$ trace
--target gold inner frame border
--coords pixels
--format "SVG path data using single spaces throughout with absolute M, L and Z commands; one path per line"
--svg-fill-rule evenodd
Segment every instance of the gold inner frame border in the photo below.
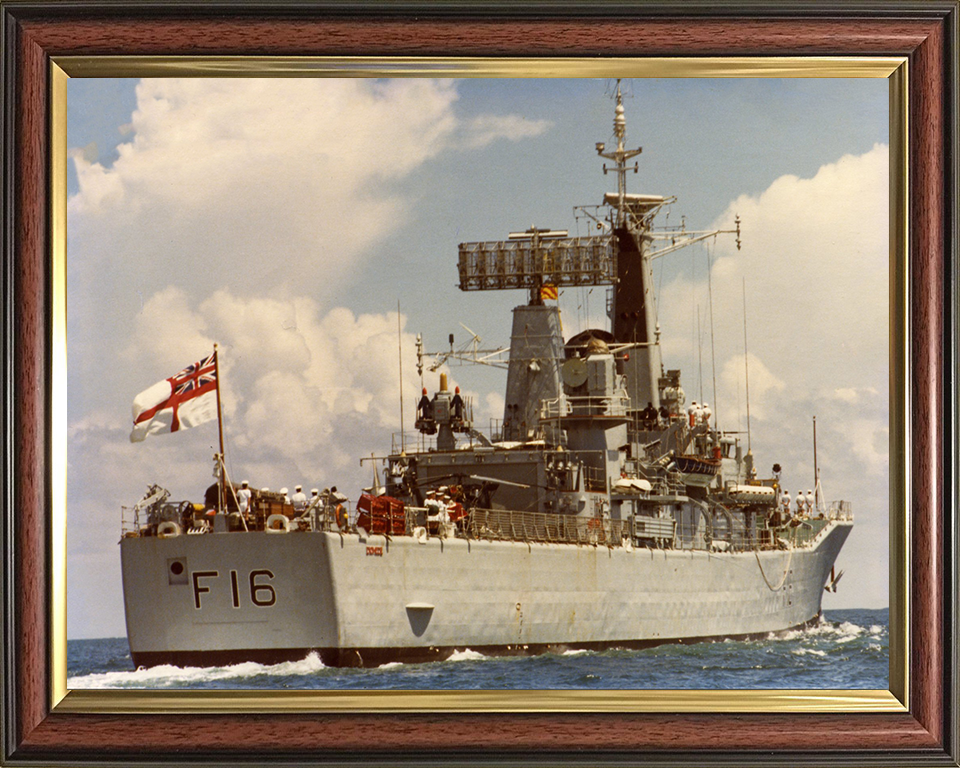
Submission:
M 121 56 L 53 56 L 50 63 L 50 139 L 49 204 L 51 303 L 51 575 L 49 601 L 50 622 L 51 708 L 58 713 L 136 714 L 185 712 L 232 713 L 538 712 L 777 713 L 908 712 L 910 533 L 908 439 L 909 433 L 909 279 L 907 197 L 909 175 L 908 128 L 909 75 L 907 57 L 707 57 L 578 59 L 374 57 Z M 67 690 L 66 580 L 67 390 L 66 275 L 67 80 L 79 78 L 177 77 L 309 77 L 716 78 L 886 78 L 889 82 L 890 180 L 890 629 L 890 685 L 888 690 L 731 690 L 317 691 L 171 691 Z

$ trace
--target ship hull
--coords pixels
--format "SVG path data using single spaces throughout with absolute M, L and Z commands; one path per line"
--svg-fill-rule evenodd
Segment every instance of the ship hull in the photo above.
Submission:
M 437 660 L 463 648 L 490 654 L 520 654 L 569 649 L 640 648 L 664 643 L 761 636 L 810 623 L 819 616 L 824 585 L 852 524 L 835 520 L 822 531 L 812 545 L 801 549 L 736 553 L 454 539 L 370 536 L 324 532 L 279 534 L 243 533 L 126 538 L 120 542 L 128 634 L 134 665 L 220 665 L 246 661 L 269 663 L 300 659 L 315 651 L 327 666 L 372 666 L 388 662 Z

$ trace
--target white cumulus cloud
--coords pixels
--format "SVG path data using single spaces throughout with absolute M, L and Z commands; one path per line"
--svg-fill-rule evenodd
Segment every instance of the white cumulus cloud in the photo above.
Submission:
M 533 120 L 516 115 L 497 116 L 493 115 L 484 115 L 473 119 L 466 127 L 465 145 L 471 148 L 480 148 L 500 139 L 506 139 L 512 141 L 539 136 L 552 126 L 552 122 L 545 120 Z
M 737 250 L 732 236 L 721 236 L 712 248 L 713 268 L 711 276 L 716 367 L 725 383 L 739 380 L 740 398 L 745 401 L 746 379 L 743 363 L 744 327 L 744 288 L 746 293 L 751 407 L 762 405 L 767 372 L 783 383 L 783 403 L 821 400 L 820 392 L 855 406 L 858 398 L 870 393 L 886 395 L 888 370 L 888 149 L 879 145 L 860 157 L 846 156 L 823 168 L 810 180 L 784 175 L 761 194 L 737 198 L 713 226 L 732 230 L 736 214 L 742 219 L 742 250 Z M 684 369 L 686 390 L 695 393 L 693 375 L 703 367 L 704 393 L 712 392 L 708 303 L 705 254 L 701 250 L 696 281 L 689 273 L 666 284 L 659 302 L 659 314 L 664 333 L 664 358 Z M 720 413 L 736 410 L 736 390 L 720 389 Z M 697 306 L 701 314 L 699 346 L 695 329 Z
M 449 81 L 402 79 L 383 83 L 361 79 L 174 79 L 152 79 L 139 83 L 130 141 L 119 146 L 119 157 L 109 168 L 73 153 L 80 189 L 69 201 L 72 242 L 90 266 L 108 266 L 152 291 L 164 286 L 172 277 L 189 281 L 197 295 L 224 281 L 247 288 L 279 285 L 312 273 L 319 259 L 324 265 L 324 279 L 314 286 L 319 293 L 334 290 L 338 283 L 356 273 L 371 246 L 387 237 L 409 205 L 393 184 L 445 149 L 458 124 L 453 109 L 457 91 Z

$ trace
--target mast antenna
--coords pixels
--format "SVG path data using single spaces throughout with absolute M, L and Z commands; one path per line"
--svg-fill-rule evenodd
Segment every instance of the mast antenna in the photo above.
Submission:
M 714 328 L 713 317 L 712 284 L 711 274 L 712 272 L 712 263 L 709 245 L 708 243 L 706 248 L 707 254 L 708 293 L 709 301 L 710 330 L 711 340 L 711 354 L 712 376 L 713 381 L 714 421 L 715 427 L 719 425 L 719 410 L 717 398 L 715 355 Z
M 617 173 L 618 187 L 617 228 L 623 228 L 626 217 L 625 205 L 626 189 L 626 174 L 629 169 L 625 162 L 642 153 L 642 147 L 631 150 L 625 150 L 626 122 L 623 104 L 621 84 L 621 79 L 617 78 L 616 92 L 615 94 L 616 102 L 614 122 L 614 132 L 617 142 L 617 149 L 611 152 L 605 152 L 605 143 L 597 142 L 596 149 L 599 156 L 615 161 L 616 165 L 608 170 L 606 164 L 602 167 L 605 175 L 610 169 Z M 638 163 L 635 162 L 632 169 L 634 173 L 638 173 Z
M 400 300 L 398 299 L 397 319 L 398 321 L 398 348 L 399 370 L 399 389 L 400 411 L 400 422 L 401 450 L 401 454 L 405 454 L 404 418 L 403 395 L 402 351 L 402 336 L 401 325 Z
M 821 493 L 820 488 L 819 474 L 817 456 L 816 416 L 814 414 L 813 419 L 813 455 L 814 463 L 815 485 L 815 508 L 820 509 L 820 497 Z
M 700 306 L 698 302 L 697 307 L 697 338 L 698 360 L 698 375 L 699 379 L 698 394 L 702 405 L 703 400 L 703 381 L 702 358 L 702 333 L 700 315 Z
M 745 374 L 746 402 L 747 429 L 748 441 L 748 452 L 751 451 L 750 405 L 749 402 L 749 373 L 748 356 L 747 333 L 746 301 L 745 282 L 745 276 L 743 279 L 743 309 L 744 331 L 744 352 Z

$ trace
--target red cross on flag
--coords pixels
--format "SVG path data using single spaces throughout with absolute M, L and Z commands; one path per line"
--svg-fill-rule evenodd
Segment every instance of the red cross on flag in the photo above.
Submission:
M 136 396 L 133 403 L 133 429 L 130 435 L 131 442 L 141 442 L 149 435 L 177 431 L 195 426 L 217 418 L 217 352 L 198 362 L 191 364 L 175 375 L 152 386 Z

